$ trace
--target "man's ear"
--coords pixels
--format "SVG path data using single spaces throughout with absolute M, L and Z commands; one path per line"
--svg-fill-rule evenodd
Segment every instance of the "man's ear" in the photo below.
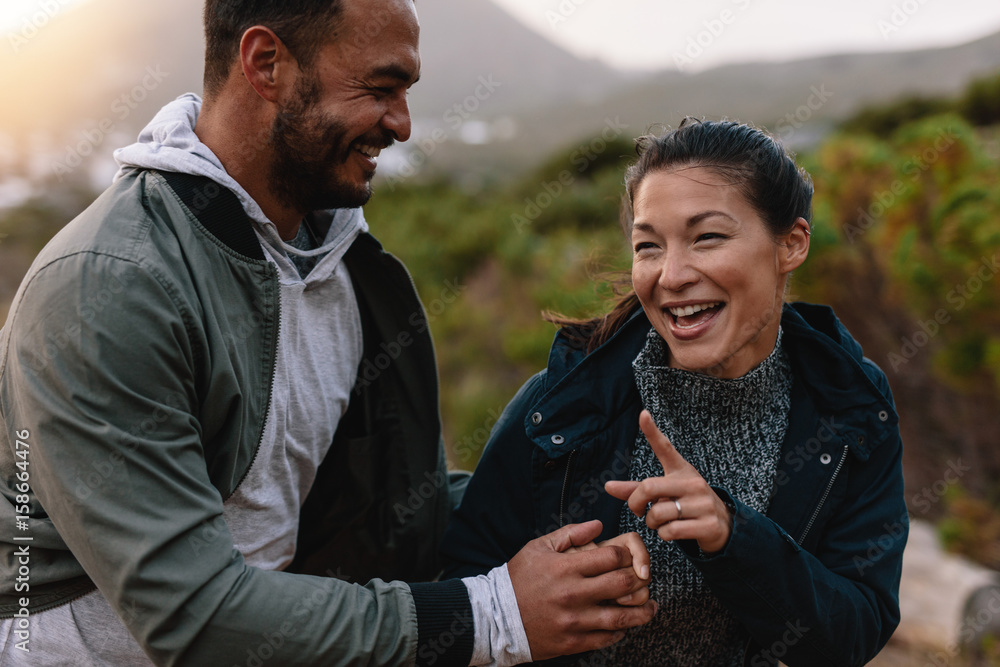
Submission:
M 279 37 L 269 28 L 262 26 L 253 26 L 244 33 L 240 45 L 240 62 L 243 75 L 252 87 L 261 98 L 273 103 L 279 100 L 283 89 L 289 87 L 294 80 L 290 70 L 295 69 L 295 60 Z
M 807 258 L 810 246 L 811 231 L 808 223 L 805 219 L 800 217 L 794 222 L 792 230 L 786 234 L 779 244 L 779 263 L 781 273 L 790 273 L 799 267 Z

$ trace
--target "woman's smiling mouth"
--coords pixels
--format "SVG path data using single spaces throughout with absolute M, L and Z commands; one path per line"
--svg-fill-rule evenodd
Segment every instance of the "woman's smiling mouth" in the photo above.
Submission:
M 714 318 L 714 316 L 723 309 L 726 303 L 719 301 L 715 301 L 679 306 L 667 307 L 665 310 L 670 314 L 676 327 L 683 330 L 692 330 Z

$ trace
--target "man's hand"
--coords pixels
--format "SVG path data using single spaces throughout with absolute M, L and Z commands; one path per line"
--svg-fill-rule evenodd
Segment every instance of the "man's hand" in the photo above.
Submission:
M 731 516 L 727 507 L 695 468 L 685 460 L 656 426 L 648 412 L 643 409 L 639 419 L 640 426 L 665 471 L 664 477 L 649 477 L 642 481 L 608 481 L 604 489 L 612 496 L 627 501 L 632 512 L 641 517 L 645 514 L 647 526 L 656 531 L 662 540 L 695 539 L 704 553 L 720 552 L 727 544 L 731 534 Z M 652 504 L 647 513 L 647 505 Z
M 509 561 L 508 567 L 533 661 L 604 648 L 622 639 L 626 629 L 648 623 L 655 612 L 657 603 L 648 600 L 648 554 L 638 537 L 620 536 L 600 546 L 591 544 L 603 527 L 598 520 L 585 523 L 569 525 L 530 542 Z M 640 578 L 633 564 L 633 549 L 640 557 L 639 571 L 646 571 L 647 579 Z M 628 600 L 628 606 L 616 605 L 615 600 Z

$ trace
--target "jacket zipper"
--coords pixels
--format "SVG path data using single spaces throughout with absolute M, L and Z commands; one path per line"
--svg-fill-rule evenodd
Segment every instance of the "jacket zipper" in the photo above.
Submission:
M 272 371 L 268 387 L 264 413 L 264 421 L 250 462 L 239 481 L 233 488 L 229 495 L 223 500 L 224 502 L 234 495 L 236 491 L 248 475 L 254 464 L 258 455 L 266 429 L 266 421 L 269 415 L 273 396 L 273 389 L 276 377 L 277 363 L 276 355 L 278 343 L 281 332 L 281 319 L 282 309 L 280 289 L 280 282 L 277 278 L 277 268 L 273 265 L 269 265 L 271 272 L 271 277 L 275 279 L 276 286 L 275 290 L 277 307 L 277 320 L 274 337 L 271 346 Z
M 801 545 L 809 532 L 831 491 L 835 481 L 846 460 L 849 446 L 845 445 L 842 455 L 834 472 L 821 499 L 803 532 L 797 542 Z
M 559 526 L 561 527 L 565 525 L 564 514 L 568 491 L 568 483 L 570 476 L 572 460 L 577 450 L 572 450 L 569 455 L 567 461 L 567 466 L 562 491 L 560 498 L 559 521 Z

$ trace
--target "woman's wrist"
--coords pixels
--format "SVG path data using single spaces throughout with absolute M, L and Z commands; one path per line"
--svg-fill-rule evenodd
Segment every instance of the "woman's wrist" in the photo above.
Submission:
M 722 511 L 724 518 L 720 515 L 720 523 L 724 526 L 723 530 L 724 534 L 720 544 L 713 543 L 704 545 L 699 540 L 698 545 L 701 556 L 707 558 L 716 556 L 723 552 L 731 539 L 734 523 L 734 517 L 736 513 L 736 508 L 732 501 L 728 498 L 728 494 L 721 493 L 716 489 L 713 488 L 723 509 Z

